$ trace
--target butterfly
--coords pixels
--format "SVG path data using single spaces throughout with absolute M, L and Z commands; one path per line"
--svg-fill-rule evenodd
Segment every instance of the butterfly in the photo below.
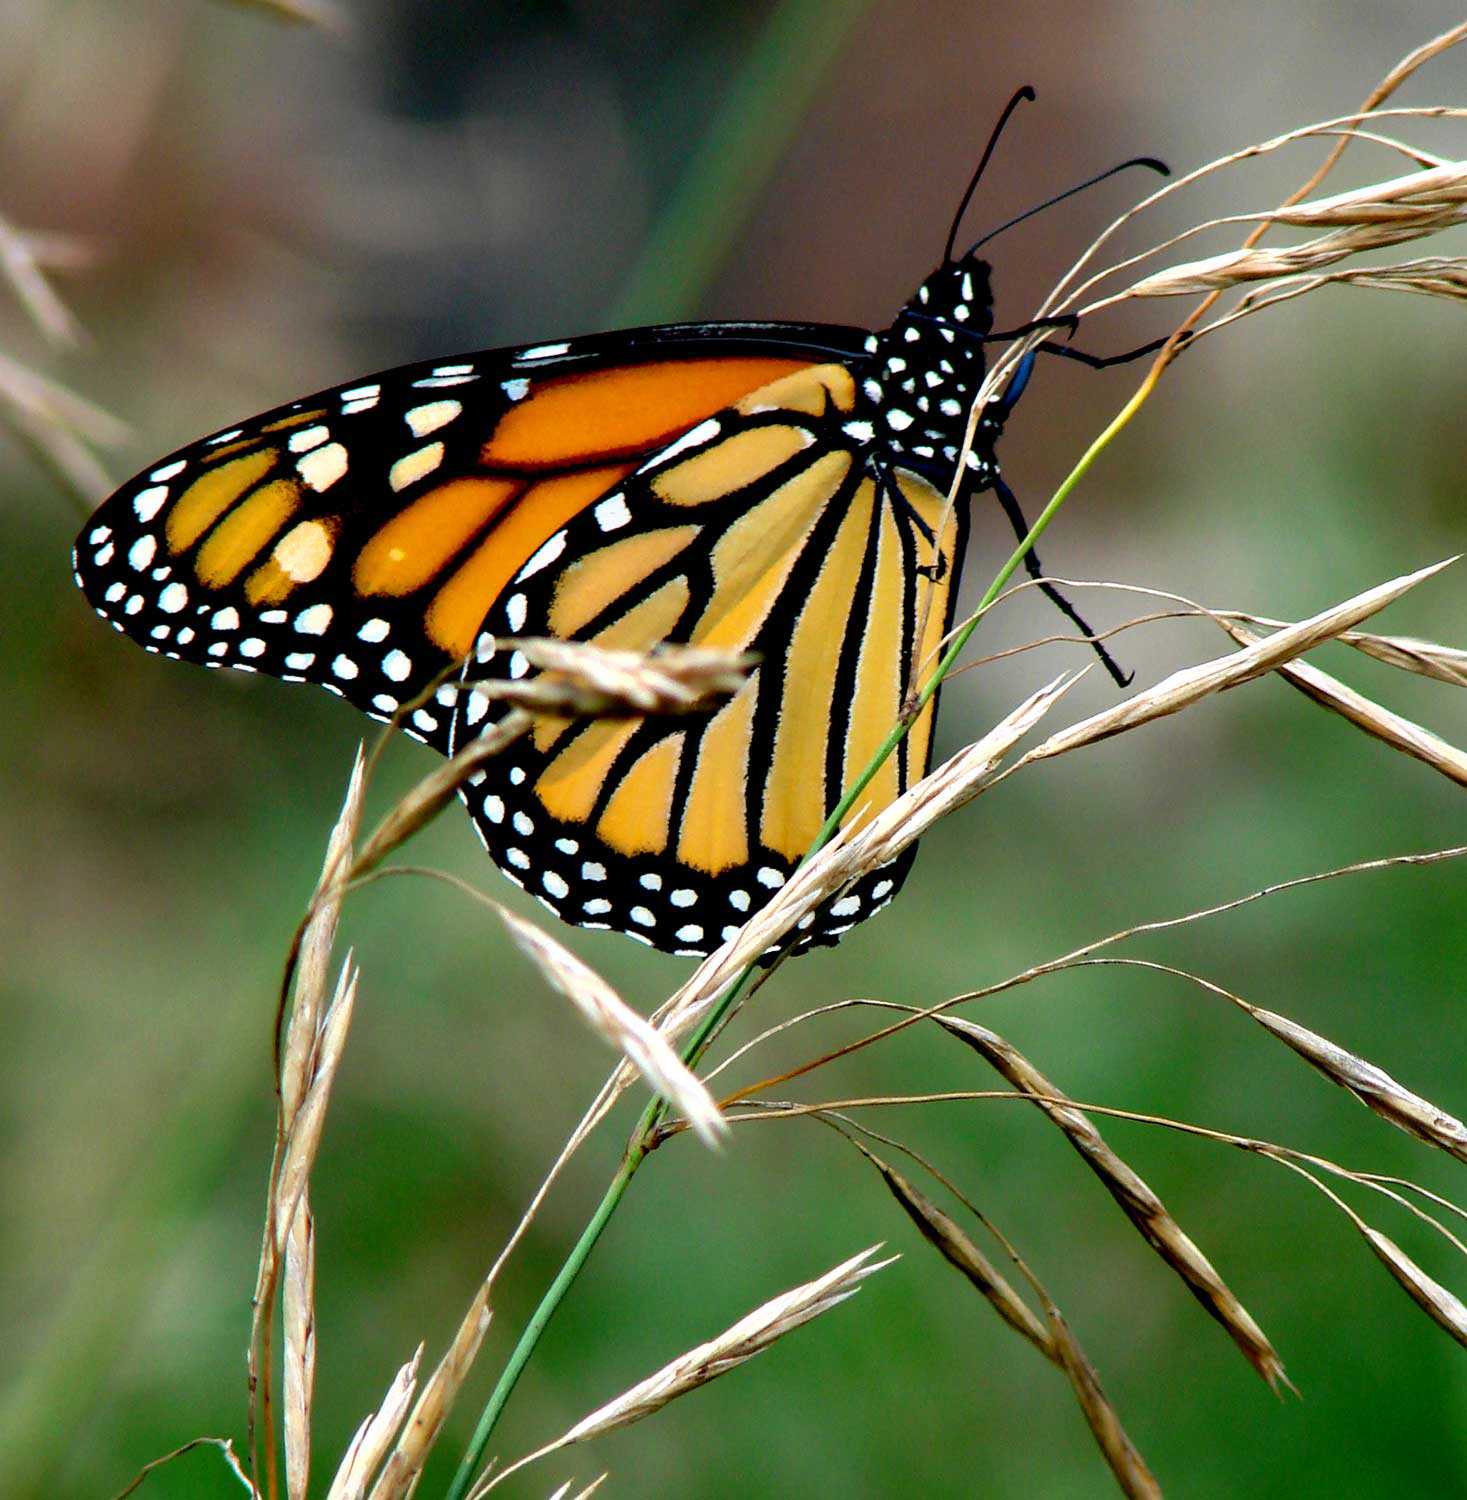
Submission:
M 517 347 L 398 368 L 291 402 L 180 449 L 121 487 L 85 526 L 74 549 L 75 578 L 94 609 L 116 629 L 163 657 L 316 684 L 387 720 L 448 670 L 458 675 L 405 716 L 405 731 L 448 756 L 504 711 L 471 681 L 526 675 L 529 662 L 503 637 L 550 636 L 627 650 L 671 642 L 753 653 L 758 663 L 740 690 L 705 717 L 570 720 L 548 716 L 462 789 L 469 816 L 498 867 L 570 924 L 612 929 L 678 955 L 710 953 L 786 882 L 840 798 L 893 726 L 952 624 L 972 498 L 988 489 L 1006 499 L 994 448 L 1029 367 L 983 412 L 970 447 L 962 442 L 994 325 L 990 267 L 973 252 L 955 257 L 951 234 L 944 259 L 883 331 L 776 322 L 685 323 Z M 891 900 L 910 867 L 911 850 L 806 918 L 796 946 L 830 943 Z M 846 816 L 861 825 L 928 770 L 935 698 Z

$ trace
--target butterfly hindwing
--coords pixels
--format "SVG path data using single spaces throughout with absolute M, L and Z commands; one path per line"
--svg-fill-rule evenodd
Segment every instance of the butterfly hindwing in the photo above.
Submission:
M 902 471 L 885 484 L 863 463 L 852 378 L 841 365 L 822 365 L 779 379 L 707 420 L 632 472 L 554 535 L 491 607 L 469 676 L 520 675 L 525 659 L 495 647 L 500 635 L 545 634 L 624 649 L 647 649 L 665 641 L 754 653 L 759 661 L 745 687 L 716 713 L 698 718 L 577 723 L 545 718 L 464 794 L 472 816 L 496 862 L 567 921 L 618 929 L 675 952 L 707 953 L 788 878 L 829 812 L 896 721 L 911 685 L 918 628 L 925 657 L 948 626 L 958 527 L 949 525 L 931 587 L 910 586 L 932 559 L 942 500 L 926 482 Z M 892 895 L 909 861 L 871 876 L 814 919 L 805 941 L 830 940 Z M 926 764 L 929 708 L 908 743 L 878 774 L 848 819 L 858 823 L 889 803 Z M 487 695 L 465 693 L 454 740 L 475 732 L 492 713 Z

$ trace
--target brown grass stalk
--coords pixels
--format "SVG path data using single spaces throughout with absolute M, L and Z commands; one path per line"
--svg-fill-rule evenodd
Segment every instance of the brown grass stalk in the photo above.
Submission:
M 597 1438 L 650 1416 L 681 1396 L 704 1385 L 762 1353 L 781 1338 L 857 1293 L 864 1278 L 893 1263 L 898 1257 L 872 1261 L 882 1246 L 875 1245 L 843 1262 L 820 1277 L 769 1300 L 712 1339 L 693 1348 L 586 1416 L 556 1439 L 485 1479 L 470 1495 L 470 1500 L 480 1500 L 516 1471 L 568 1445 Z
M 1082 1111 L 1068 1100 L 1017 1048 L 984 1026 L 952 1017 L 939 1017 L 938 1024 L 974 1050 L 1016 1088 L 1032 1097 L 1041 1111 L 1062 1132 L 1149 1245 L 1172 1268 L 1207 1312 L 1221 1325 L 1259 1375 L 1274 1389 L 1287 1380 L 1281 1361 L 1265 1334 L 1148 1184 L 1109 1145 Z

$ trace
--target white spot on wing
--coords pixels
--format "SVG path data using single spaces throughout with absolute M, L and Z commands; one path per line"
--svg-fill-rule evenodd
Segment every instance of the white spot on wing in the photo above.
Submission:
M 397 460 L 389 470 L 389 481 L 393 491 L 400 491 L 435 470 L 441 463 L 444 456 L 444 445 L 441 440 L 427 445 Z
M 178 459 L 151 472 L 148 476 L 150 480 L 157 482 L 165 481 L 173 478 L 182 472 L 186 466 L 186 460 Z
M 715 418 L 708 418 L 685 433 L 658 455 L 659 462 L 665 461 L 691 448 L 699 447 L 717 437 L 721 430 L 719 421 Z
M 318 492 L 324 491 L 344 476 L 348 469 L 348 453 L 341 443 L 331 443 L 314 450 L 300 458 L 296 465 L 297 471 L 309 486 Z
M 558 559 L 564 551 L 566 544 L 566 534 L 563 530 L 558 532 L 542 545 L 531 557 L 517 575 L 517 581 L 522 581 L 533 576 Z
M 445 426 L 460 415 L 463 408 L 459 401 L 450 398 L 418 405 L 408 410 L 403 417 L 415 437 L 421 438 Z
M 522 361 L 528 361 L 549 358 L 564 354 L 569 350 L 569 343 L 558 343 L 535 346 L 524 349 L 518 357 Z
M 307 607 L 298 614 L 295 621 L 295 629 L 300 633 L 315 635 L 322 635 L 329 626 L 332 618 L 332 611 L 329 605 L 321 603 Z
M 615 530 L 629 523 L 632 516 L 623 496 L 615 495 L 597 504 L 593 513 L 599 528 L 603 531 Z
M 390 679 L 397 682 L 404 682 L 411 673 L 411 660 L 402 650 L 394 649 L 384 657 L 381 664 L 383 673 Z
M 141 491 L 134 497 L 133 508 L 138 519 L 145 524 L 151 522 L 158 513 L 168 496 L 167 485 L 155 485 Z
M 157 545 L 155 537 L 149 534 L 136 539 L 128 553 L 128 561 L 134 570 L 143 571 L 150 565 L 155 554 Z
M 292 453 L 301 454 L 308 452 L 326 442 L 330 435 L 329 428 L 321 423 L 293 432 L 288 440 L 288 448 Z

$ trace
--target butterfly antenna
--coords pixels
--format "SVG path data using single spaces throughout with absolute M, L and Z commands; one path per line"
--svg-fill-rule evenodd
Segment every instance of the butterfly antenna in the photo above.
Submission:
M 968 254 L 972 255 L 982 246 L 1006 230 L 1128 169 L 1139 166 L 1151 169 L 1163 176 L 1170 176 L 1170 170 L 1166 164 L 1155 158 L 1147 157 L 1135 157 L 1110 168 L 1052 197 L 1003 223 L 983 236 L 970 247 Z
M 944 263 L 952 263 L 953 250 L 961 220 L 968 207 L 1005 126 L 1020 102 L 1027 100 L 1031 102 L 1037 98 L 1032 86 L 1026 84 L 1018 89 L 1007 103 L 994 127 L 974 173 L 961 199 L 953 219 L 945 246 L 943 258 Z

